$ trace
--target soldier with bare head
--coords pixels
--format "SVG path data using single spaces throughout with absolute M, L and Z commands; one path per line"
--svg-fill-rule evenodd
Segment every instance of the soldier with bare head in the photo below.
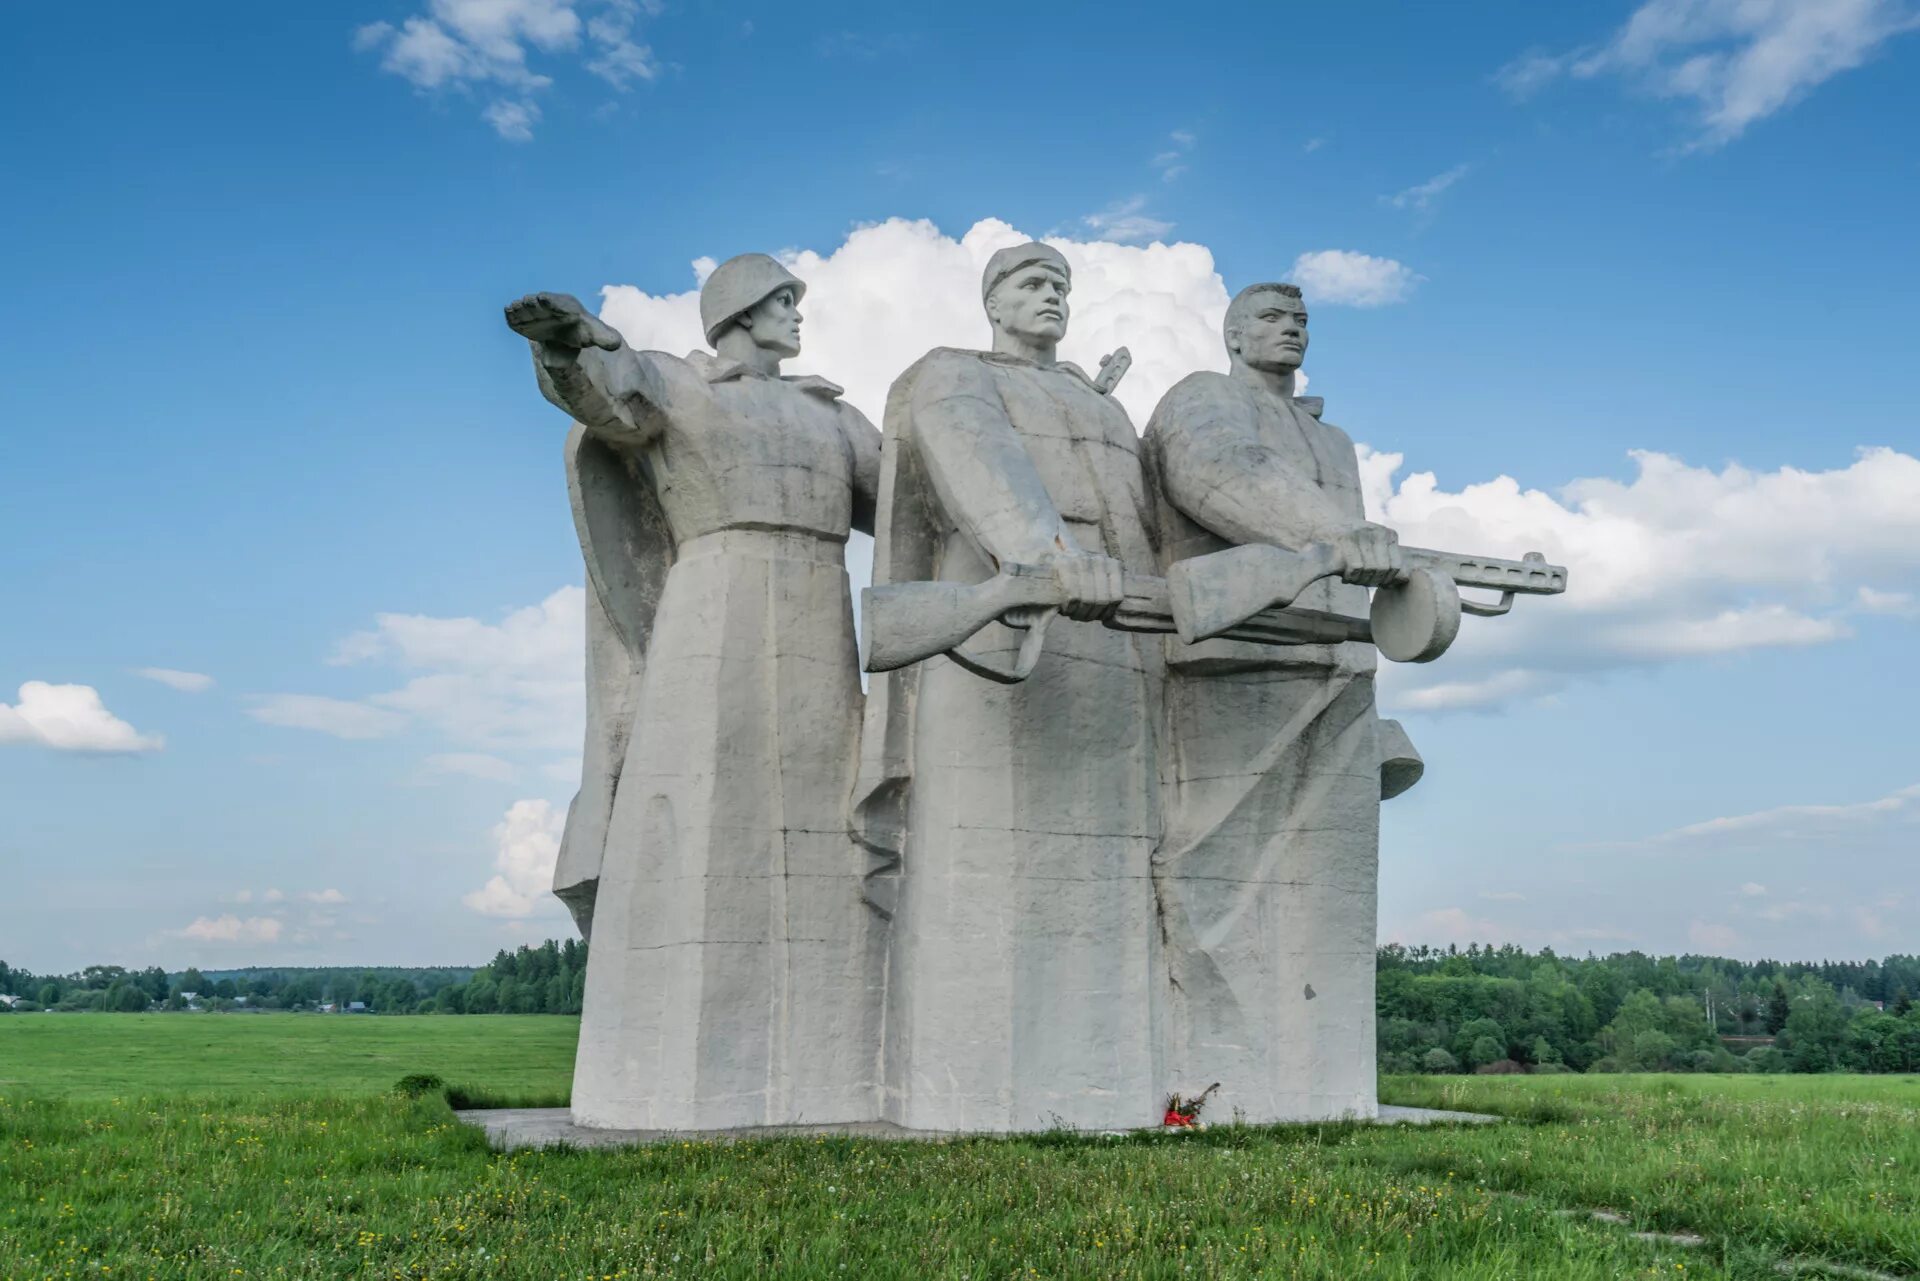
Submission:
M 1221 1081 L 1220 1106 L 1257 1121 L 1375 1115 L 1373 980 L 1379 800 L 1417 778 L 1417 758 L 1396 724 L 1377 719 L 1373 694 L 1374 649 L 1363 643 L 1270 647 L 1217 638 L 1193 644 L 1168 641 L 1165 834 L 1153 864 L 1167 949 L 1169 1074 L 1174 1081 Z M 1308 343 L 1306 306 L 1296 286 L 1268 282 L 1243 289 L 1231 302 L 1223 328 L 1231 372 L 1193 374 L 1174 386 L 1155 409 L 1142 443 L 1156 493 L 1162 554 L 1169 563 L 1239 545 L 1266 544 L 1294 551 L 1328 546 L 1341 572 L 1298 595 L 1294 605 L 1360 618 L 1368 614 L 1367 588 L 1396 581 L 1404 570 L 1393 531 L 1365 519 L 1356 453 L 1346 434 L 1321 420 L 1321 400 L 1293 395 Z
M 1160 675 L 1159 641 L 1099 625 L 1124 598 L 1124 573 L 1154 571 L 1136 434 L 1123 409 L 1081 370 L 1056 358 L 1070 315 L 1071 267 L 1056 248 L 1033 242 L 995 252 L 982 275 L 982 301 L 992 332 L 991 350 L 935 349 L 896 380 L 889 398 L 874 583 L 982 582 L 1006 564 L 1048 567 L 1061 588 L 1058 610 L 1022 610 L 988 626 L 961 650 L 875 679 L 870 689 L 858 810 L 863 839 L 885 859 L 873 893 L 895 915 L 887 1027 L 886 1117 L 917 1129 L 1009 1131 L 1063 1123 L 1101 1128 L 1137 1125 L 1156 1110 L 1153 990 L 1154 913 L 1147 858 L 1159 829 L 1154 738 Z M 1038 629 L 1046 629 L 1032 674 L 1016 685 L 981 679 L 980 671 L 1006 672 Z

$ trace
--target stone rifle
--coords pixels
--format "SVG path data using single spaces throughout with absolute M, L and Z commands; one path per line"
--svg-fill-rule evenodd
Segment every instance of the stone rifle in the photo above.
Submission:
M 1104 624 L 1117 630 L 1176 634 L 1186 642 L 1220 638 L 1273 645 L 1372 643 L 1388 660 L 1424 663 L 1442 655 L 1456 637 L 1463 612 L 1490 618 L 1508 612 L 1516 594 L 1551 595 L 1566 591 L 1567 571 L 1534 552 L 1514 561 L 1400 547 L 1405 566 L 1403 580 L 1375 590 L 1368 620 L 1288 606 L 1308 585 L 1343 571 L 1338 551 L 1321 543 L 1296 553 L 1273 545 L 1248 544 L 1176 562 L 1165 579 L 1128 573 L 1124 581 L 1125 596 Z M 974 584 L 935 581 L 881 585 L 862 590 L 867 672 L 887 672 L 944 653 L 970 672 L 1001 683 L 1017 683 L 1030 675 L 1043 648 L 1046 630 L 1062 603 L 1061 584 L 1047 567 L 1006 563 L 993 578 Z M 961 648 L 970 637 L 1013 610 L 1041 610 L 1027 630 L 1012 668 L 1003 669 Z M 1501 591 L 1495 603 L 1462 601 L 1459 586 Z

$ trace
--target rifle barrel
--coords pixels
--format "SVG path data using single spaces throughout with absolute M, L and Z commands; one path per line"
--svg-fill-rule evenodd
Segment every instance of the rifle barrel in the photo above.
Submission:
M 1564 567 L 1550 564 L 1536 552 L 1519 561 L 1485 557 L 1473 557 L 1413 547 L 1402 547 L 1409 566 L 1432 569 L 1450 578 L 1459 586 L 1535 595 L 1551 595 L 1566 592 L 1568 572 Z

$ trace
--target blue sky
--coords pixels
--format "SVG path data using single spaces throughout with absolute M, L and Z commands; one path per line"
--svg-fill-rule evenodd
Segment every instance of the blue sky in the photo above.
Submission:
M 577 556 L 557 462 L 560 433 L 498 308 L 530 288 L 571 290 L 671 343 L 701 260 L 753 249 L 816 253 L 808 356 L 858 394 L 905 365 L 861 334 L 945 335 L 965 309 L 967 236 L 983 220 L 1083 245 L 1075 331 L 1130 343 L 1136 393 L 1211 358 L 1186 345 L 1241 283 L 1300 274 L 1313 304 L 1312 391 L 1380 463 L 1378 496 L 1410 540 L 1546 541 L 1574 567 L 1574 597 L 1470 629 L 1459 655 L 1385 685 L 1429 763 L 1428 781 L 1384 811 L 1382 936 L 1829 957 L 1920 950 L 1914 597 L 1920 590 L 1920 429 L 1911 375 L 1920 169 L 1905 123 L 1920 118 L 1920 41 L 1911 7 L 1888 3 L 1489 5 L 1358 16 L 1348 7 L 989 7 L 927 17 L 912 6 L 644 6 L 604 0 L 371 0 L 330 6 L 38 7 L 15 14 L 0 96 L 8 307 L 0 312 L 0 547 L 0 955 L 15 964 L 478 961 L 502 944 L 562 931 L 565 914 L 526 898 L 577 753 Z

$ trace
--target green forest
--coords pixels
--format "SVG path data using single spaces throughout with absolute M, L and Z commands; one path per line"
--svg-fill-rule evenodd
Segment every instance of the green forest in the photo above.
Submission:
M 1376 991 L 1380 1068 L 1388 1073 L 1697 1071 L 1704 1072 L 1910 1072 L 1920 1068 L 1920 1016 L 1912 996 L 1920 990 L 1920 957 L 1896 954 L 1881 961 L 1803 963 L 1745 962 L 1705 956 L 1651 957 L 1637 951 L 1577 959 L 1512 946 L 1439 949 L 1390 945 L 1379 950 Z
M 1393 1074 L 1605 1072 L 1911 1072 L 1920 1070 L 1920 957 L 1901 954 L 1866 962 L 1746 962 L 1697 955 L 1654 957 L 1638 952 L 1576 958 L 1512 946 L 1435 949 L 1394 945 L 1379 949 L 1377 989 L 1379 1067 Z M 423 968 L 275 967 L 179 972 L 100 965 L 67 975 L 38 975 L 0 962 L 0 1013 L 111 1011 L 233 1012 L 275 1010 L 365 1014 L 577 1014 L 581 1008 L 587 955 L 583 941 L 552 941 L 500 952 L 485 966 Z

